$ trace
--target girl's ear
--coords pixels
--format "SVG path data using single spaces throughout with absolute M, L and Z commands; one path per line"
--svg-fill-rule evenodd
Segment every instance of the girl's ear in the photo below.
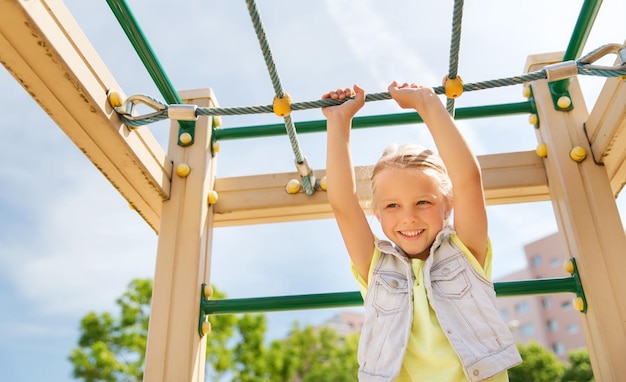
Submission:
M 444 215 L 445 220 L 448 220 L 453 210 L 453 203 L 452 201 L 448 201 L 446 207 L 446 209 Z

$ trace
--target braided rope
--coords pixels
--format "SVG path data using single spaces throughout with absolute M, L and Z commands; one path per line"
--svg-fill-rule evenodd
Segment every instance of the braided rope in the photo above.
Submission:
M 453 19 L 451 37 L 451 41 L 449 59 L 449 66 L 448 79 L 455 79 L 458 74 L 458 67 L 460 46 L 462 22 L 464 0 L 455 0 L 453 14 Z M 455 99 L 451 98 L 447 98 L 446 107 L 450 115 L 454 116 Z
M 547 73 L 545 69 L 512 77 L 463 84 L 463 90 L 467 92 L 516 85 L 534 81 L 547 79 Z M 273 105 L 216 108 L 198 107 L 196 111 L 196 116 L 226 116 L 273 113 Z M 167 105 L 149 96 L 140 96 L 155 102 L 160 107 L 155 112 L 142 116 L 135 116 L 118 108 L 118 112 L 124 124 L 130 127 L 142 126 L 168 118 L 167 113 Z M 583 59 L 576 60 L 578 74 L 598 77 L 613 78 L 626 76 L 626 63 L 619 67 L 600 67 L 585 63 Z M 327 99 L 321 99 L 310 101 L 298 102 L 291 105 L 292 111 L 311 109 L 338 105 L 346 101 Z M 375 93 L 367 94 L 364 101 L 368 102 L 392 99 L 388 92 Z M 437 86 L 432 89 L 437 94 L 445 94 L 444 86 Z
M 281 85 L 276 68 L 267 39 L 265 38 L 265 34 L 260 16 L 256 4 L 255 0 L 246 0 L 247 7 L 261 48 L 272 83 L 275 93 L 278 98 L 283 98 L 285 94 Z M 305 159 L 300 149 L 295 127 L 290 115 L 286 115 L 284 119 L 286 129 L 295 157 L 296 163 L 301 165 L 305 163 Z M 311 185 L 310 177 L 312 177 L 312 173 L 301 176 L 305 192 L 309 195 L 313 194 L 314 189 Z

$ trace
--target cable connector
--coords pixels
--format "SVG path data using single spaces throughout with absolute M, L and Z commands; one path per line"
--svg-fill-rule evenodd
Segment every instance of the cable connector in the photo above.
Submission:
M 566 61 L 548 65 L 543 68 L 546 73 L 546 78 L 548 82 L 552 82 L 576 76 L 578 73 L 578 64 L 574 61 Z
M 174 120 L 193 121 L 197 120 L 197 115 L 196 113 L 197 109 L 197 105 L 185 104 L 173 104 L 169 105 L 167 110 L 169 119 Z

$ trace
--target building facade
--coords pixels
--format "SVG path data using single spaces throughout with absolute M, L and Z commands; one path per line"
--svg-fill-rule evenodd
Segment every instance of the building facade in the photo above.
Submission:
M 586 346 L 585 337 L 582 329 L 581 318 L 581 313 L 574 309 L 572 303 L 575 294 L 571 293 L 502 297 L 497 298 L 497 304 L 500 314 L 509 325 L 516 342 L 523 344 L 532 340 L 551 350 L 562 360 L 567 360 L 568 351 Z M 498 279 L 494 282 L 536 279 L 570 277 L 565 271 L 563 265 L 569 256 L 565 250 L 560 234 L 556 233 L 523 246 L 528 263 L 527 268 Z

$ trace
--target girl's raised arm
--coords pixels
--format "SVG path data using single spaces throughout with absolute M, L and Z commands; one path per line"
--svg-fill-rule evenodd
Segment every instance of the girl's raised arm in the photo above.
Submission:
M 323 112 L 327 119 L 327 163 L 326 167 L 327 189 L 327 196 L 351 260 L 362 278 L 367 281 L 369 268 L 374 248 L 374 236 L 364 213 L 359 203 L 356 191 L 356 183 L 350 148 L 350 135 L 352 118 L 363 105 L 365 96 L 364 90 L 355 85 L 353 89 L 347 88 L 329 92 L 322 97 L 343 100 L 349 97 L 355 97 L 339 105 L 323 108 Z

